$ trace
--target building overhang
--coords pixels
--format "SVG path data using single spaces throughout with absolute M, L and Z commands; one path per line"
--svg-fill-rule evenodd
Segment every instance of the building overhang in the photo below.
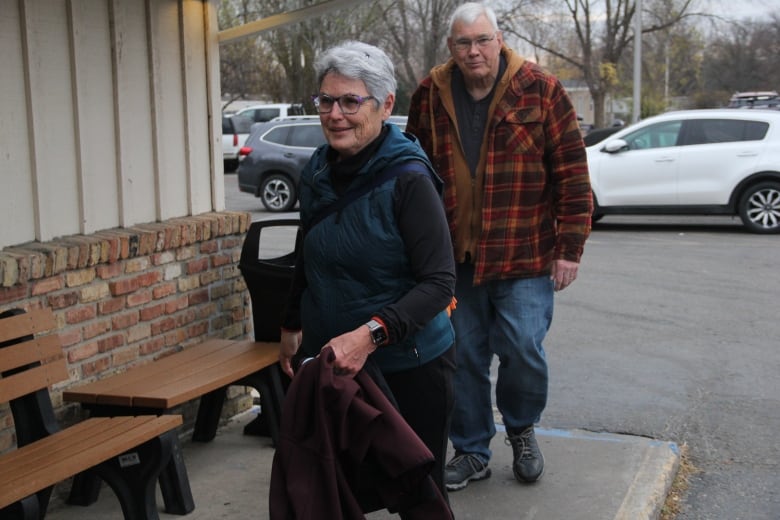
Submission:
M 305 20 L 311 18 L 319 16 L 329 11 L 344 8 L 367 1 L 365 0 L 327 0 L 300 9 L 284 12 L 238 26 L 223 30 L 218 32 L 218 40 L 220 44 L 231 42 L 254 36 L 262 32 L 278 28 Z

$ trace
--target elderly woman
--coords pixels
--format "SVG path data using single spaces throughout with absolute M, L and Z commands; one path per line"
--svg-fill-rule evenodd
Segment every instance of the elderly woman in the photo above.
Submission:
M 320 92 L 314 98 L 327 144 L 317 149 L 301 174 L 300 207 L 303 243 L 297 262 L 289 304 L 283 318 L 281 367 L 291 378 L 300 360 L 316 356 L 327 346 L 337 377 L 354 377 L 366 364 L 377 367 L 401 415 L 436 457 L 432 475 L 444 498 L 443 467 L 453 395 L 451 381 L 454 371 L 454 336 L 447 310 L 454 293 L 455 277 L 451 241 L 440 196 L 441 182 L 416 139 L 387 121 L 394 107 L 396 84 L 392 62 L 382 50 L 367 44 L 349 41 L 325 51 L 315 63 Z

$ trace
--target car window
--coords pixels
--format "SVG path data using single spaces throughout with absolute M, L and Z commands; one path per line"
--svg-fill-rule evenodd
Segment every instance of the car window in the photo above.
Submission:
M 676 146 L 682 123 L 681 121 L 668 121 L 649 126 L 628 134 L 622 138 L 627 142 L 629 150 L 637 150 Z
M 291 129 L 288 142 L 289 146 L 306 147 L 315 148 L 326 142 L 325 137 L 320 124 L 308 124 L 306 125 L 299 125 L 290 127 Z
M 289 107 L 288 108 L 288 115 L 305 115 L 303 105 L 296 104 Z
M 271 130 L 263 136 L 263 140 L 274 143 L 283 145 L 287 144 L 288 134 L 289 134 L 290 126 L 277 126 Z
M 252 111 L 252 117 L 255 122 L 266 122 L 280 115 L 280 108 L 258 108 L 253 110 Z
M 231 118 L 235 129 L 237 134 L 246 134 L 250 133 L 250 129 L 253 123 L 251 119 L 242 115 L 236 115 Z
M 228 117 L 223 117 L 222 120 L 222 133 L 225 134 L 232 134 L 233 130 L 230 118 Z
M 768 123 L 760 121 L 732 120 L 724 119 L 703 119 L 701 120 L 693 120 L 686 122 L 685 138 L 683 144 L 688 145 L 758 140 L 763 139 L 768 130 Z

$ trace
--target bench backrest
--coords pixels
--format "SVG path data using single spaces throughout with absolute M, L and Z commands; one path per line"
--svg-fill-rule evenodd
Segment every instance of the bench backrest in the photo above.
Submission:
M 50 331 L 56 328 L 56 322 L 51 309 L 33 309 L 28 312 L 18 309 L 14 309 L 0 313 L 0 402 L 10 402 L 15 424 L 18 445 L 22 446 L 59 430 L 52 408 L 48 390 L 51 385 L 69 378 L 60 340 L 57 334 L 35 336 L 41 332 Z

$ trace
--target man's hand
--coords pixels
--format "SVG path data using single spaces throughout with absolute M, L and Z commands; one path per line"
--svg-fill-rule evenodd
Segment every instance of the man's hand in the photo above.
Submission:
M 554 281 L 554 290 L 559 291 L 564 289 L 570 285 L 576 279 L 579 263 L 560 259 L 562 260 L 553 260 L 550 278 Z

